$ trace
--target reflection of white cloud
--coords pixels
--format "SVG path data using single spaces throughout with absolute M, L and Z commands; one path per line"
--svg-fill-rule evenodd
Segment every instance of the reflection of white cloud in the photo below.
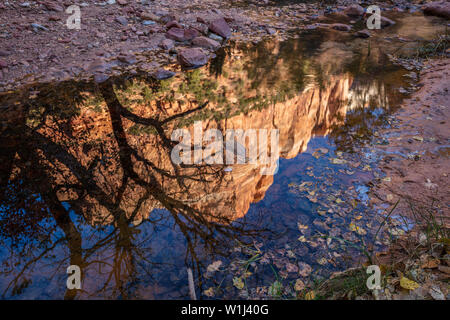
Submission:
M 377 81 L 372 81 L 369 83 L 354 83 L 348 94 L 348 110 L 352 110 L 360 108 L 364 108 L 369 107 L 370 104 L 374 105 L 380 108 L 387 108 L 389 102 L 384 84 Z

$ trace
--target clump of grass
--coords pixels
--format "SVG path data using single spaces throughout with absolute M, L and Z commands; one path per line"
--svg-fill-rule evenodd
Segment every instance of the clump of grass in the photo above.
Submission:
M 416 58 L 425 58 L 425 59 L 433 57 L 443 56 L 447 54 L 447 50 L 449 46 L 450 34 L 446 33 L 447 34 L 439 35 L 434 39 L 426 42 L 416 50 Z

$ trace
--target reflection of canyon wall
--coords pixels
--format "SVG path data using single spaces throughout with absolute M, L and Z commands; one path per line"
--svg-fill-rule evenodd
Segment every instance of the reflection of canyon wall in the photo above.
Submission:
M 251 203 L 261 200 L 273 181 L 273 175 L 261 175 L 261 164 L 234 164 L 231 172 L 225 172 L 222 166 L 216 165 L 202 170 L 194 168 L 177 168 L 177 173 L 169 160 L 170 151 L 163 147 L 159 136 L 154 134 L 127 135 L 128 144 L 143 158 L 151 162 L 158 170 L 139 160 L 134 157 L 133 169 L 143 179 L 150 183 L 149 172 L 157 179 L 166 195 L 181 201 L 207 215 L 218 218 L 234 219 L 245 216 Z M 316 135 L 324 135 L 345 116 L 345 102 L 351 83 L 349 76 L 335 76 L 329 79 L 329 85 L 325 88 L 311 88 L 286 101 L 270 105 L 261 111 L 253 110 L 246 114 L 241 114 L 222 120 L 203 120 L 203 129 L 220 128 L 224 132 L 228 129 L 278 129 L 280 158 L 292 158 L 306 149 L 309 140 Z M 79 146 L 75 145 L 70 150 L 83 166 L 92 167 L 96 156 L 103 158 L 95 164 L 91 179 L 123 209 L 130 217 L 134 212 L 136 221 L 147 218 L 152 209 L 164 207 L 151 195 L 146 195 L 146 188 L 131 180 L 125 181 L 127 185 L 120 198 L 116 198 L 123 183 L 124 170 L 117 157 L 119 151 L 114 141 L 109 116 L 104 110 L 100 114 L 88 109 L 82 109 L 82 113 L 70 123 L 74 139 L 85 142 Z M 86 216 L 94 222 L 104 223 L 112 220 L 111 212 L 92 196 L 88 196 L 77 204 Z M 153 107 L 133 107 L 134 112 L 144 117 L 155 116 Z M 63 189 L 59 196 L 60 200 L 73 200 L 74 191 Z M 174 106 L 165 116 L 169 117 L 184 110 Z M 72 175 L 64 169 L 64 183 L 68 182 L 67 177 Z M 46 131 L 47 136 L 58 136 L 54 131 Z M 129 121 L 123 124 L 128 129 L 134 124 Z M 182 185 L 174 176 L 182 176 Z M 171 128 L 167 128 L 167 137 L 170 137 Z M 163 169 L 168 175 L 161 174 L 157 171 Z M 64 137 L 59 143 L 67 143 Z M 58 181 L 63 181 L 62 174 Z
M 51 159 L 45 155 L 39 155 L 58 188 L 57 196 L 60 201 L 68 201 L 92 223 L 106 224 L 111 223 L 116 212 L 123 211 L 136 223 L 148 217 L 154 208 L 170 208 L 173 202 L 164 202 L 169 198 L 174 199 L 199 212 L 210 220 L 227 222 L 244 216 L 252 203 L 261 200 L 273 181 L 273 175 L 261 175 L 261 164 L 234 164 L 231 171 L 223 169 L 227 166 L 217 165 L 184 168 L 172 164 L 170 160 L 171 147 L 166 145 L 161 134 L 126 117 L 113 118 L 111 111 L 104 101 L 94 103 L 90 100 L 77 104 L 77 114 L 63 120 L 51 114 L 42 120 L 37 131 L 49 140 L 62 146 L 81 166 L 83 174 L 79 173 L 63 159 Z M 229 129 L 279 129 L 279 157 L 292 158 L 305 150 L 311 137 L 327 135 L 332 127 L 342 122 L 346 112 L 346 104 L 353 78 L 347 73 L 334 72 L 328 67 L 324 67 L 329 59 L 321 59 L 321 83 L 313 81 L 317 74 L 303 74 L 306 80 L 300 86 L 291 86 L 297 79 L 293 78 L 292 61 L 298 65 L 299 56 L 279 57 L 279 47 L 265 48 L 278 57 L 266 70 L 271 73 L 260 80 L 250 76 L 245 65 L 259 57 L 250 55 L 245 61 L 243 53 L 236 49 L 222 67 L 222 73 L 215 78 L 208 75 L 206 69 L 194 71 L 188 81 L 182 74 L 165 83 L 165 96 L 155 94 L 146 100 L 127 86 L 115 90 L 120 103 L 136 116 L 162 121 L 195 108 L 205 100 L 209 101 L 208 107 L 164 124 L 164 136 L 169 139 L 174 128 L 181 126 L 192 130 L 194 121 L 202 120 L 203 129 L 219 128 L 223 132 Z M 117 129 L 113 124 L 118 122 L 123 127 L 127 149 L 120 145 Z M 128 152 L 130 162 L 124 161 L 123 152 Z M 203 96 L 210 87 L 214 88 L 209 96 Z M 327 48 L 322 52 L 322 57 L 331 50 Z M 304 65 L 311 66 L 311 62 L 305 61 Z M 28 119 L 29 125 L 37 125 Z M 201 75 L 202 79 L 192 78 Z

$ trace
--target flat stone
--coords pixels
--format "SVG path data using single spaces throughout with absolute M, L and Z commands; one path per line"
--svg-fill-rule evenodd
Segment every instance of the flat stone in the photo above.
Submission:
M 173 27 L 167 31 L 166 36 L 171 39 L 174 40 L 181 42 L 188 41 L 193 39 L 198 36 L 199 36 L 199 32 L 197 30 L 193 29 L 182 29 L 175 27 Z
M 359 17 L 363 15 L 365 11 L 363 7 L 357 4 L 353 4 L 353 5 L 348 6 L 344 11 L 345 14 L 352 17 Z
M 174 76 L 176 73 L 172 71 L 161 68 L 151 74 L 152 77 L 158 80 L 161 80 L 168 79 Z
M 193 39 L 192 43 L 196 46 L 208 49 L 214 50 L 214 51 L 220 48 L 221 44 L 218 42 L 214 40 L 207 37 L 201 36 Z
M 349 31 L 353 28 L 349 25 L 339 23 L 335 23 L 330 25 L 331 28 L 339 31 Z
M 175 45 L 173 40 L 169 39 L 164 39 L 164 41 L 163 39 L 159 45 L 159 47 L 165 50 L 169 50 L 173 48 L 174 46 Z
M 360 38 L 369 38 L 371 35 L 370 31 L 366 29 L 362 30 L 361 30 L 355 33 L 355 37 L 356 36 Z
M 95 83 L 102 83 L 109 79 L 109 76 L 105 74 L 101 73 L 94 75 L 94 79 Z
M 395 21 L 392 20 L 384 16 L 381 16 L 381 27 L 384 28 L 395 24 Z
M 2 60 L 0 60 L 0 69 L 2 69 L 8 67 L 8 63 L 7 65 L 6 61 Z
M 56 3 L 52 2 L 45 2 L 44 5 L 49 11 L 63 12 L 64 10 L 64 8 L 60 5 Z
M 121 24 L 121 25 L 126 26 L 128 25 L 128 21 L 126 17 L 122 16 L 117 16 L 115 20 Z
M 199 48 L 189 48 L 183 50 L 178 53 L 177 57 L 180 64 L 184 67 L 198 67 L 204 65 L 208 62 L 208 58 L 206 54 Z
M 173 20 L 169 22 L 164 26 L 168 29 L 172 28 L 173 27 L 179 28 L 181 29 L 183 28 L 182 25 L 177 22 L 178 21 Z
M 228 24 L 225 20 L 224 18 L 220 18 L 211 22 L 209 26 L 209 29 L 213 32 L 219 35 L 224 38 L 229 38 L 231 35 L 231 30 Z
M 136 56 L 131 54 L 129 55 L 122 55 L 118 57 L 118 60 L 124 63 L 131 64 L 133 64 L 137 62 Z

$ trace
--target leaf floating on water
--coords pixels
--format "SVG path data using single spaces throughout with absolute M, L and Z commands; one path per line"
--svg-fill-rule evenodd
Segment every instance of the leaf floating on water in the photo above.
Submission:
M 321 265 L 326 265 L 328 262 L 326 258 L 322 258 L 316 261 Z
M 315 298 L 315 292 L 313 291 L 309 291 L 311 292 L 306 293 L 305 298 L 305 300 L 314 300 Z
M 214 272 L 218 271 L 221 265 L 222 265 L 222 261 L 218 260 L 214 262 L 207 267 L 207 272 L 213 273 Z
M 244 287 L 244 283 L 242 279 L 243 278 L 238 277 L 234 277 L 233 280 L 233 284 L 237 289 L 242 290 Z
M 298 223 L 298 228 L 299 230 L 303 230 L 308 229 L 308 226 L 306 225 L 304 225 L 299 222 Z
M 310 275 L 312 271 L 312 269 L 310 265 L 306 263 L 302 262 L 300 262 L 298 263 L 299 269 L 299 274 L 304 277 L 306 277 Z
M 304 237 L 303 235 L 299 237 L 298 240 L 298 241 L 303 242 L 307 242 L 307 238 L 306 240 L 305 235 Z
M 410 290 L 414 290 L 420 287 L 420 286 L 418 283 L 403 276 L 400 280 L 400 285 L 402 288 Z
M 336 164 L 345 164 L 348 162 L 344 159 L 336 158 L 330 158 L 331 163 Z
M 287 262 L 286 267 L 287 272 L 296 273 L 298 272 L 298 268 L 295 264 L 289 263 L 288 264 Z
M 417 141 L 423 142 L 421 141 L 423 141 L 423 137 L 419 136 L 413 136 L 412 138 Z
M 204 295 L 208 297 L 213 297 L 214 295 L 214 288 L 212 287 L 208 289 L 203 292 Z
M 322 216 L 325 216 L 326 215 L 326 211 L 324 210 L 317 210 L 318 214 Z
M 298 279 L 297 279 L 295 284 L 294 287 L 294 288 L 296 291 L 300 291 L 304 289 L 305 287 L 305 285 L 302 280 Z
M 337 197 L 335 201 L 338 205 L 339 204 L 344 202 L 342 199 L 338 198 Z

